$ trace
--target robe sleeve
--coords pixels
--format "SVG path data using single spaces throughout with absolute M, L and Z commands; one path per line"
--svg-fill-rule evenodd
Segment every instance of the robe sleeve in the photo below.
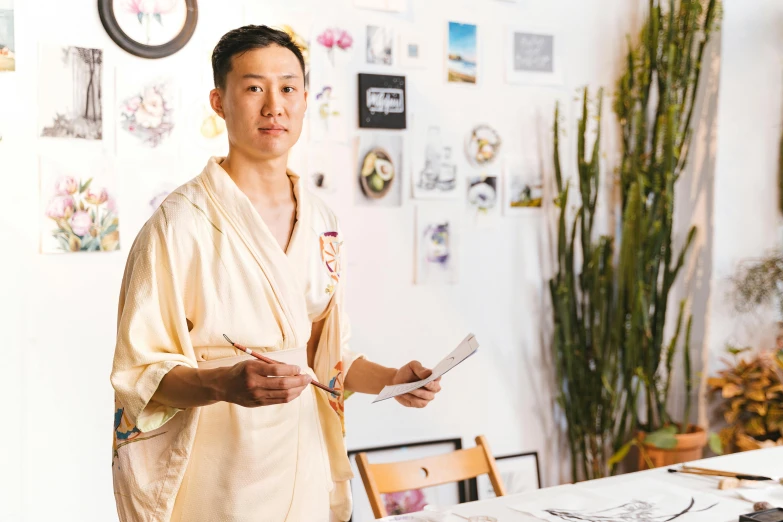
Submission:
M 162 378 L 173 368 L 179 365 L 198 368 L 189 336 L 182 289 L 175 265 L 176 254 L 166 240 L 164 231 L 151 226 L 145 226 L 129 254 L 120 293 L 117 336 L 111 380 L 116 395 L 129 419 L 142 432 L 149 432 L 162 426 L 180 410 L 151 400 Z

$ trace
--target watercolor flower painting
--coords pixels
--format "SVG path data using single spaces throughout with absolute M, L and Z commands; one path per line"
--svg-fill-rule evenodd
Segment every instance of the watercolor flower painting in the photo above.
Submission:
M 119 250 L 119 224 L 115 199 L 110 194 L 107 189 L 93 186 L 93 178 L 82 179 L 72 176 L 63 176 L 56 180 L 53 189 L 53 194 L 49 199 L 44 212 L 51 225 L 50 235 L 55 241 L 56 247 L 48 252 L 56 253 L 94 251 L 112 251 Z
M 120 125 L 122 129 L 140 140 L 143 144 L 153 148 L 158 147 L 166 137 L 170 136 L 174 128 L 174 112 L 172 94 L 170 85 L 164 81 L 143 87 L 140 92 L 124 100 L 120 108 Z

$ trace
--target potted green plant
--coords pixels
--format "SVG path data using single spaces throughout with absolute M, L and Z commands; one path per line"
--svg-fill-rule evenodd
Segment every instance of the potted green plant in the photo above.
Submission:
M 783 445 L 783 381 L 780 373 L 783 351 L 779 351 L 777 355 L 769 350 L 751 355 L 749 347 L 741 349 L 730 347 L 726 350 L 732 355 L 732 359 L 723 359 L 726 367 L 708 380 L 711 393 L 718 403 L 718 409 L 727 425 L 719 433 L 724 449 L 729 452 L 753 450 L 774 445 Z
M 618 331 L 618 341 L 623 350 L 625 405 L 626 413 L 622 418 L 641 434 L 626 443 L 616 457 L 621 457 L 632 444 L 642 448 L 640 463 L 647 466 L 664 465 L 700 457 L 708 438 L 702 429 L 690 424 L 690 407 L 693 376 L 690 367 L 690 341 L 691 319 L 684 316 L 685 304 L 681 302 L 674 336 L 666 342 L 664 330 L 670 293 L 697 231 L 692 227 L 683 246 L 676 252 L 672 241 L 675 189 L 687 161 L 692 130 L 691 124 L 697 99 L 705 49 L 719 16 L 718 0 L 651 0 L 649 16 L 636 44 L 630 47 L 626 61 L 627 67 L 618 84 L 614 107 L 622 129 L 622 160 L 619 176 L 622 211 L 622 232 L 618 270 L 619 314 L 625 319 Z M 685 372 L 686 409 L 683 418 L 674 420 L 668 410 L 672 367 L 684 322 L 685 328 L 682 359 Z

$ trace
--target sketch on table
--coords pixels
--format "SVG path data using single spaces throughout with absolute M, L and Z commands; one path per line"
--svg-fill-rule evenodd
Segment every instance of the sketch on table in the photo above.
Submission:
M 573 511 L 553 509 L 544 510 L 549 514 L 561 520 L 569 522 L 624 522 L 628 521 L 641 522 L 666 522 L 682 518 L 691 513 L 699 513 L 707 511 L 715 507 L 717 503 L 696 510 L 696 500 L 692 496 L 687 506 L 670 511 L 652 502 L 634 500 L 609 509 L 594 511 Z

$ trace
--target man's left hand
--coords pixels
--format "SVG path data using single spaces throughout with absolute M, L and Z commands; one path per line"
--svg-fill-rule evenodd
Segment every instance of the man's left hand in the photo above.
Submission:
M 434 399 L 436 394 L 441 390 L 440 381 L 440 377 L 425 386 L 403 395 L 394 398 L 401 404 L 407 407 L 422 408 L 426 406 Z M 395 375 L 392 381 L 393 385 L 419 381 L 427 378 L 432 374 L 432 370 L 425 368 L 417 361 L 413 361 L 400 368 Z

